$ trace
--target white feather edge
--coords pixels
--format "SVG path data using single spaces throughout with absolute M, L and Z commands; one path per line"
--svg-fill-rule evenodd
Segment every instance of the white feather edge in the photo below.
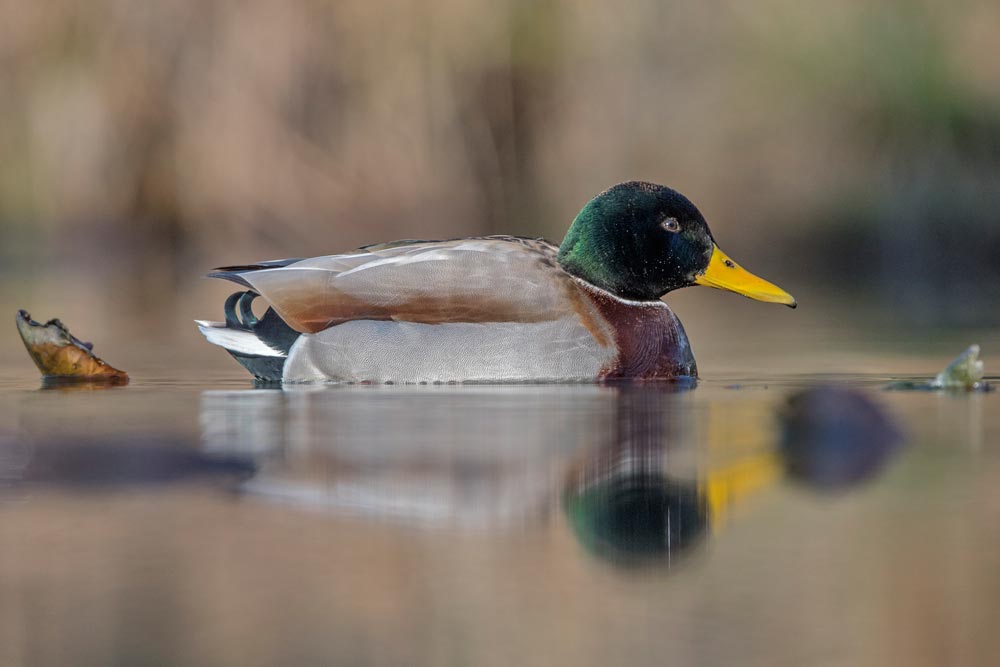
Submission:
M 200 331 L 210 343 L 220 346 L 228 350 L 242 354 L 266 357 L 286 357 L 286 354 L 269 346 L 250 332 L 227 328 L 224 323 L 201 320 L 195 320 Z

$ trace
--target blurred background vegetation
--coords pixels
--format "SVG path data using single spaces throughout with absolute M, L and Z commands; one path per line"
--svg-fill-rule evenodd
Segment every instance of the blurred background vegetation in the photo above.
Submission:
M 281 257 L 330 253 L 377 241 L 500 233 L 543 235 L 557 241 L 585 200 L 617 181 L 642 178 L 674 186 L 700 205 L 723 248 L 757 272 L 785 286 L 816 312 L 848 314 L 860 309 L 896 326 L 990 325 L 1000 322 L 1000 4 L 992 0 L 802 3 L 791 0 L 609 3 L 596 0 L 338 0 L 0 1 L 0 305 L 10 316 L 20 306 L 43 318 L 59 315 L 88 337 L 142 338 L 168 346 L 198 340 L 190 319 L 218 316 L 227 287 L 199 279 L 212 266 Z M 736 298 L 679 294 L 679 302 L 732 306 Z M 0 336 L 4 350 L 16 344 L 11 323 Z

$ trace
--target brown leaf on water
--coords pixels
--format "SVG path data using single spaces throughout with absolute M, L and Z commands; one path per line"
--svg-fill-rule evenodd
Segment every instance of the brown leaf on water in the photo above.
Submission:
M 128 374 L 109 365 L 93 353 L 91 344 L 85 343 L 74 337 L 58 319 L 54 319 L 44 324 L 34 321 L 26 311 L 19 310 L 16 318 L 18 330 L 29 354 L 45 378 L 68 378 L 86 380 L 97 380 L 114 384 L 124 384 L 128 382 Z

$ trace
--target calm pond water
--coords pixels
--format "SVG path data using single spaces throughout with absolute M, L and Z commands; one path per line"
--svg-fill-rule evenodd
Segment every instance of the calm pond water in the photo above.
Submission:
M 43 388 L 25 364 L 8 372 L 0 385 L 0 665 L 209 665 L 416 664 L 496 665 L 607 664 L 882 665 L 994 664 L 1000 648 L 1000 392 L 967 395 L 882 391 L 889 375 L 715 372 L 698 386 L 481 386 L 254 388 L 236 371 L 191 381 L 178 371 L 137 374 L 128 388 Z M 845 456 L 862 456 L 850 475 L 825 480 L 789 475 L 777 416 L 791 394 L 818 381 L 845 383 L 865 393 L 888 413 L 905 437 L 897 448 L 856 441 Z M 898 366 L 925 370 L 927 361 L 903 359 Z

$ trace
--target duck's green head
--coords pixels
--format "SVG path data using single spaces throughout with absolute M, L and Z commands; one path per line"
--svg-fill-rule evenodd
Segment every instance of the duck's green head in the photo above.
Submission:
M 746 271 L 726 256 L 716 245 L 704 217 L 686 197 L 668 187 L 642 182 L 626 182 L 613 187 L 595 197 L 578 214 L 561 244 L 558 257 L 561 266 L 568 272 L 600 288 L 629 300 L 654 300 L 675 289 L 693 285 L 704 285 L 729 290 L 754 299 L 796 307 L 795 299 L 782 289 Z

